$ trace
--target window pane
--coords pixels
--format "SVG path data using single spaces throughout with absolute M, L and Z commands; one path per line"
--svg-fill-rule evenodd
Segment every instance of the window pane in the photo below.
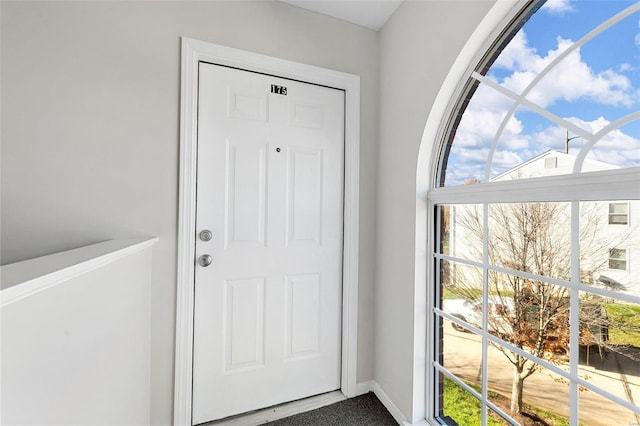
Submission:
M 481 425 L 481 405 L 480 401 L 457 384 L 452 380 L 441 374 L 440 376 L 441 390 L 441 409 L 439 416 L 445 420 L 447 424 L 458 424 Z M 459 407 L 465 407 L 459 413 Z
M 484 181 L 487 160 L 490 149 L 501 122 L 513 103 L 510 99 L 488 86 L 481 83 L 467 105 L 456 131 L 448 142 L 449 151 L 442 153 L 447 157 L 443 165 L 446 169 L 444 174 L 446 182 L 440 186 L 455 186 L 480 182 Z
M 481 301 L 482 293 L 482 269 L 480 268 L 455 262 L 443 261 L 440 262 L 441 268 L 442 283 L 443 311 L 447 302 L 456 302 L 460 301 L 460 310 L 465 309 L 472 313 L 475 302 Z M 463 302 L 469 303 L 469 306 L 462 306 Z
M 500 416 L 499 414 L 490 408 L 487 409 L 488 415 L 488 419 L 487 424 L 490 425 L 512 425 L 513 423 L 508 421 Z
M 609 216 L 609 224 L 621 224 L 626 225 L 628 222 L 628 216 L 625 214 L 613 214 Z
M 450 250 L 450 245 L 451 223 L 450 219 L 451 215 L 450 213 L 451 207 L 448 205 L 436 206 L 436 217 L 438 233 L 436 235 L 436 246 L 435 251 L 440 254 L 451 255 Z
M 564 424 L 568 425 L 569 387 L 566 380 L 536 363 L 525 359 L 503 349 L 491 347 L 489 351 L 488 358 L 489 400 L 513 417 L 523 425 L 527 419 L 538 419 L 540 424 Z M 529 376 L 520 381 L 514 378 L 517 370 L 519 377 Z M 522 405 L 518 407 L 518 395 L 522 397 Z M 519 415 L 517 409 L 521 410 Z
M 563 50 L 569 41 L 577 41 L 598 25 L 629 6 L 633 1 L 622 1 L 592 0 L 587 5 L 571 2 L 548 2 L 536 13 L 532 15 L 499 56 L 486 75 L 505 86 L 511 88 L 520 93 L 517 89 L 523 87 L 539 74 L 543 66 L 547 64 Z M 604 52 L 611 56 L 611 60 L 618 63 L 624 63 L 630 61 L 624 49 L 611 49 L 617 45 L 624 32 L 634 34 L 636 29 L 627 27 L 621 32 L 609 30 L 592 50 L 591 48 L 583 60 L 587 60 Z M 600 51 L 595 50 L 600 46 Z
M 443 375 L 440 376 L 443 383 L 443 387 L 442 408 L 441 417 L 448 418 L 449 421 L 454 420 L 458 425 L 481 426 L 481 402 L 471 394 L 451 380 Z
M 626 249 L 610 249 L 609 260 L 609 268 L 619 270 L 626 271 L 627 267 L 626 254 Z
M 439 305 L 444 312 L 468 324 L 477 328 L 482 328 L 482 269 L 477 267 L 466 265 L 456 262 L 451 262 L 442 260 L 440 264 L 442 286 L 440 292 L 442 299 Z M 466 331 L 463 326 L 453 323 L 452 327 L 459 331 Z
M 635 38 L 640 13 L 635 13 L 599 34 L 561 59 L 537 84 L 527 96 L 528 99 L 557 116 L 568 120 L 590 133 L 595 133 L 607 124 L 635 112 L 638 103 L 633 89 L 638 87 L 638 73 L 629 66 L 629 57 L 623 53 L 637 48 Z M 555 50 L 547 53 L 548 64 L 562 53 L 572 47 L 579 38 L 558 38 L 555 42 Z M 601 59 L 602 52 L 609 52 L 605 61 Z M 566 25 L 576 25 L 575 19 Z M 578 37 L 586 35 L 590 27 Z M 614 16 L 615 11 L 611 10 L 609 17 Z M 615 47 L 611 48 L 613 42 Z
M 521 106 L 516 111 L 512 120 L 506 127 L 497 144 L 491 166 L 491 181 L 503 181 L 569 174 L 573 173 L 575 160 L 580 148 L 584 145 L 585 141 L 571 137 L 567 130 L 543 116 L 526 108 Z
M 609 203 L 609 224 L 624 224 L 624 225 L 628 224 L 628 211 L 629 203 Z
M 640 416 L 632 411 L 619 405 L 615 402 L 604 397 L 596 393 L 589 389 L 581 387 L 578 397 L 579 415 L 580 425 L 597 426 L 634 426 L 640 423 Z
M 566 203 L 511 203 L 509 204 L 493 204 L 489 206 L 489 259 L 492 264 L 524 272 L 566 280 L 570 280 L 571 250 L 570 204 Z
M 626 401 L 633 403 L 640 409 L 636 396 L 640 391 L 640 304 L 608 299 L 591 293 L 580 292 L 581 313 L 580 318 L 580 353 L 579 376 L 588 382 Z M 613 419 L 624 425 L 635 423 L 640 415 L 586 388 L 581 388 L 579 410 L 581 420 L 588 419 L 602 412 L 609 413 L 608 418 Z
M 636 226 L 621 226 L 610 223 L 610 213 L 627 210 L 632 213 L 640 210 L 640 200 L 632 200 L 622 203 L 611 201 L 598 201 L 582 202 L 580 208 L 580 279 L 583 284 L 609 290 L 627 292 L 636 296 L 640 296 L 640 265 L 632 261 L 640 255 L 640 228 Z M 634 219 L 630 216 L 631 224 Z
M 626 215 L 628 212 L 628 204 L 626 203 L 609 203 L 609 213 L 612 214 L 622 214 Z
M 596 143 L 586 156 L 583 171 L 587 171 L 640 166 L 640 121 L 636 120 L 621 127 L 608 132 L 603 138 Z M 611 124 L 609 120 L 600 119 L 601 121 L 595 130 L 599 130 L 605 126 Z M 640 82 L 635 85 L 640 87 Z
M 588 34 L 599 24 L 632 6 L 633 0 L 616 1 L 566 2 L 548 2 L 526 22 L 499 54 L 487 70 L 479 72 L 518 97 L 528 90 L 524 98 L 545 111 L 549 118 L 524 107 L 520 101 L 515 114 L 509 117 L 505 126 L 500 125 L 516 101 L 487 84 L 471 79 L 468 87 L 474 87 L 458 105 L 440 162 L 445 180 L 437 182 L 439 186 L 451 186 L 486 180 L 486 164 L 492 143 L 500 131 L 500 141 L 493 156 L 490 174 L 491 178 L 517 171 L 519 166 L 548 151 L 574 158 L 587 142 L 587 137 L 598 134 L 597 142 L 585 159 L 582 172 L 640 165 L 640 121 L 636 120 L 621 126 L 607 127 L 637 112 L 640 76 L 635 65 L 637 48 L 637 23 L 640 18 L 640 12 L 632 13 L 576 48 L 576 42 Z M 573 170 L 561 165 L 554 172 L 569 173 Z M 583 129 L 577 135 L 574 126 Z M 556 61 L 564 52 L 571 53 Z M 598 135 L 606 127 L 606 134 Z
M 449 217 L 450 229 L 448 235 L 448 254 L 455 257 L 472 260 L 482 261 L 483 257 L 483 240 L 484 236 L 483 219 L 483 206 L 478 204 L 467 204 L 463 205 L 449 205 Z
M 450 326 L 447 326 L 448 321 L 445 321 L 445 326 L 443 330 L 443 336 L 441 364 L 449 371 L 468 383 L 480 386 L 482 378 L 481 370 L 482 352 L 481 337 L 465 330 L 461 331 Z
M 512 275 L 492 271 L 489 276 L 488 317 L 489 331 L 494 335 L 540 358 L 553 362 L 561 361 L 566 362 L 569 358 L 569 318 L 570 292 L 568 288 L 540 281 L 527 279 Z
M 441 415 L 448 424 L 454 424 L 452 421 L 461 426 L 480 426 L 482 417 L 482 407 L 480 401 L 452 380 L 441 375 L 441 379 L 443 383 L 442 411 Z M 487 425 L 491 426 L 506 425 L 510 425 L 510 423 L 503 419 L 496 413 L 492 410 L 488 410 Z M 480 387 L 470 383 L 471 387 L 480 393 Z

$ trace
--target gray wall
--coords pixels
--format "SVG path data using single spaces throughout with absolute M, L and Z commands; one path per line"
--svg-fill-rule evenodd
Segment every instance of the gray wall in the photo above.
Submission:
M 373 379 L 373 283 L 375 247 L 375 170 L 377 162 L 378 80 L 378 33 L 274 1 L 255 1 L 23 2 L 1 1 L 2 165 L 2 264 L 10 263 L 107 239 L 145 235 L 161 237 L 153 252 L 151 371 L 153 424 L 169 424 L 172 419 L 178 176 L 180 35 L 360 75 L 362 96 L 361 157 L 360 277 L 358 382 Z
M 160 236 L 153 255 L 152 318 L 152 423 L 169 424 L 172 406 L 178 163 L 179 97 L 179 36 L 185 36 L 360 75 L 362 95 L 359 340 L 358 382 L 375 379 L 408 419 L 413 415 L 415 263 L 416 162 L 425 123 L 438 90 L 460 50 L 494 0 L 444 1 L 406 1 L 379 33 L 273 1 L 147 2 L 1 2 L 2 94 L 2 264 L 9 263 L 110 238 L 139 235 Z
M 414 417 L 414 368 L 424 360 L 418 358 L 414 366 L 414 353 L 424 353 L 422 348 L 414 348 L 414 305 L 424 306 L 424 301 L 415 299 L 416 213 L 416 176 L 418 155 L 425 125 L 433 103 L 443 82 L 464 44 L 493 4 L 493 0 L 447 1 L 405 1 L 380 32 L 380 99 L 379 160 L 377 172 L 377 217 L 376 236 L 377 240 L 375 302 L 375 351 L 374 378 L 408 419 Z M 425 149 L 431 152 L 433 141 L 425 141 Z

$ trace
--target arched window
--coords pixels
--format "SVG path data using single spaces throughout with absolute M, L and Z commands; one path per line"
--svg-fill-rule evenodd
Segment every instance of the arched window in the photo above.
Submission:
M 525 6 L 470 73 L 446 121 L 428 200 L 432 208 L 434 233 L 432 291 L 433 333 L 428 394 L 433 408 L 428 417 L 443 424 L 526 424 L 527 419 L 540 418 L 549 424 L 626 425 L 640 422 L 640 3 L 629 1 L 550 1 L 533 1 Z

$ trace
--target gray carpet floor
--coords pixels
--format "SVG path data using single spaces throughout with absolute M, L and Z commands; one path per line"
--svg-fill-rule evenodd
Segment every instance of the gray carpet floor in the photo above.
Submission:
M 355 398 L 348 399 L 328 406 L 268 423 L 271 426 L 397 426 L 398 424 L 374 394 L 371 392 Z

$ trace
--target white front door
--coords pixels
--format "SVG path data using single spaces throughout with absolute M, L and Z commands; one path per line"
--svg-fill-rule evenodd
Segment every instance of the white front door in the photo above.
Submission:
M 197 182 L 197 257 L 211 255 L 210 266 L 196 265 L 193 378 L 193 423 L 197 424 L 334 390 L 340 389 L 343 204 L 344 91 L 211 64 L 200 63 L 199 74 Z M 199 238 L 203 230 L 211 230 L 212 239 Z

